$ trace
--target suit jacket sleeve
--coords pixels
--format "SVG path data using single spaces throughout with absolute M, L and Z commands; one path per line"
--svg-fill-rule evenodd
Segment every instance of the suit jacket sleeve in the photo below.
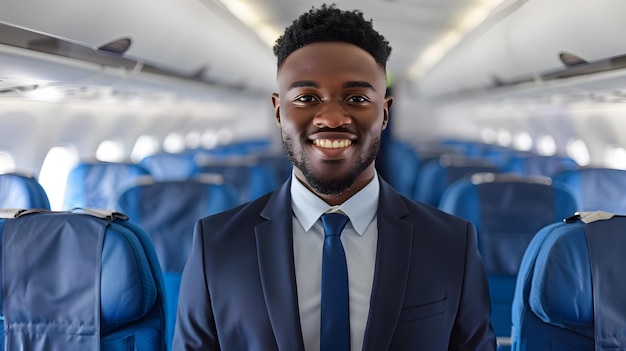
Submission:
M 182 274 L 177 313 L 177 318 L 173 342 L 173 350 L 179 351 L 204 350 L 220 350 L 210 298 L 205 271 L 203 229 L 201 220 L 196 223 L 191 252 Z
M 496 345 L 494 333 L 490 323 L 491 308 L 490 301 L 488 284 L 481 257 L 478 251 L 476 233 L 473 225 L 468 223 L 466 232 L 467 238 L 465 268 L 461 298 L 456 320 L 451 337 L 450 344 L 450 350 L 467 351 L 491 351 L 496 349 Z

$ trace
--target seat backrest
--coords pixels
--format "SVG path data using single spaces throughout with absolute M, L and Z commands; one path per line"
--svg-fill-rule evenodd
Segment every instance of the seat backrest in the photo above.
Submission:
M 573 196 L 567 189 L 545 177 L 532 177 L 507 174 L 478 174 L 469 179 L 462 179 L 454 183 L 444 192 L 440 205 L 442 210 L 470 220 L 476 226 L 479 250 L 483 259 L 489 282 L 492 306 L 492 323 L 497 336 L 509 337 L 511 328 L 511 307 L 516 277 L 524 251 L 535 233 L 544 226 L 567 217 L 576 210 L 576 202 Z
M 0 208 L 14 208 L 18 209 L 27 208 L 37 208 L 49 210 L 50 206 L 49 200 L 45 191 L 38 181 L 33 177 L 25 174 L 17 173 L 2 173 L 0 176 Z
M 566 170 L 579 168 L 576 161 L 566 156 L 521 155 L 517 155 L 510 158 L 504 167 L 502 172 L 513 172 L 526 175 L 550 176 Z
M 408 142 L 395 139 L 391 139 L 385 149 L 381 150 L 382 161 L 379 166 L 381 169 L 381 175 L 384 175 L 386 180 L 399 192 L 408 197 L 412 196 L 415 180 L 420 162 L 415 150 Z
M 68 175 L 66 186 L 64 209 L 81 208 L 96 208 L 105 209 L 110 203 L 111 199 L 121 187 L 138 177 L 149 175 L 149 172 L 142 166 L 134 164 L 110 162 L 82 162 L 72 169 Z
M 484 160 L 467 158 L 448 154 L 428 161 L 421 167 L 417 175 L 413 194 L 412 198 L 436 207 L 439 203 L 441 196 L 447 187 L 455 181 L 461 178 L 470 176 L 475 173 L 490 172 L 498 172 L 499 169 L 494 165 Z
M 626 170 L 603 168 L 580 168 L 580 169 L 564 171 L 555 175 L 554 179 L 567 185 L 577 199 L 579 206 L 578 211 L 588 211 L 601 210 L 617 214 L 626 214 Z
M 293 166 L 291 162 L 285 153 L 278 153 L 273 153 L 261 154 L 256 156 L 257 162 L 265 167 L 266 167 L 275 171 L 277 182 L 281 183 L 285 181 L 290 177 L 292 172 Z
M 178 154 L 168 153 L 158 153 L 148 156 L 147 156 L 140 161 L 141 166 L 148 170 L 148 171 L 153 178 L 160 180 L 171 180 L 186 179 L 193 176 L 198 170 L 192 153 L 182 153 Z
M 143 178 L 130 185 L 119 194 L 115 201 L 114 208 L 128 215 L 146 231 L 151 239 L 159 260 L 164 277 L 166 294 L 166 302 L 168 314 L 168 345 L 171 345 L 182 272 L 191 248 L 194 226 L 200 218 L 228 209 L 236 205 L 238 201 L 234 193 L 216 179 L 197 178 L 185 180 L 171 180 L 151 181 L 147 178 Z
M 199 161 L 199 174 L 214 174 L 222 176 L 225 184 L 233 188 L 236 192 L 240 204 L 250 201 L 263 195 L 270 191 L 274 190 L 282 179 L 279 179 L 277 171 L 270 166 L 258 162 L 254 156 L 244 157 L 226 158 L 221 160 Z
M 0 219 L 0 232 L 2 243 L 0 267 L 2 287 L 0 298 L 1 311 L 5 334 L 0 335 L 0 345 L 6 350 L 61 351 L 103 350 L 107 351 L 128 350 L 165 351 L 165 312 L 163 282 L 155 253 L 148 238 L 141 228 L 127 220 L 126 215 L 109 213 L 64 212 L 34 211 L 3 212 L 5 218 Z
M 545 227 L 533 238 L 524 256 L 518 277 L 513 305 L 512 326 L 512 350 L 566 350 L 570 351 L 597 350 L 626 350 L 626 281 L 623 277 L 623 268 L 626 264 L 626 216 L 615 216 L 609 219 L 607 213 L 587 212 Z

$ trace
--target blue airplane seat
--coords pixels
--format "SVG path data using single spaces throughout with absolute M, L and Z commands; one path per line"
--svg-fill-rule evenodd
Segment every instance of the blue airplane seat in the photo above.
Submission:
M 14 208 L 18 209 L 27 208 L 37 208 L 50 210 L 50 203 L 46 192 L 36 178 L 29 175 L 15 172 L 9 173 L 0 173 L 0 208 Z
M 383 159 L 384 163 L 380 165 L 383 169 L 386 179 L 398 192 L 408 197 L 412 196 L 415 180 L 420 163 L 419 159 L 414 148 L 409 143 L 399 140 L 391 139 L 384 152 L 385 152 Z
M 214 176 L 210 179 L 206 176 L 184 180 L 151 180 L 147 178 L 138 179 L 134 183 L 123 189 L 115 200 L 113 207 L 129 216 L 147 232 L 155 249 L 163 274 L 165 283 L 168 333 L 167 338 L 167 344 L 171 345 L 174 330 L 181 275 L 192 245 L 192 239 L 194 227 L 198 219 L 233 207 L 237 204 L 237 197 L 230 189 L 222 184 L 223 180 L 219 177 Z
M 618 214 L 626 214 L 626 170 L 593 167 L 595 168 L 581 168 L 562 172 L 555 175 L 554 179 L 567 185 L 576 197 L 579 204 L 578 211 L 588 211 L 601 210 Z
M 91 211 L 57 212 L 38 210 L 3 210 L 0 214 L 0 233 L 2 241 L 0 268 L 1 275 L 0 311 L 4 332 L 0 334 L 0 350 L 67 351 L 101 350 L 106 351 L 130 350 L 139 351 L 165 351 L 165 308 L 162 276 L 154 250 L 144 231 L 122 214 Z
M 492 306 L 492 324 L 498 337 L 509 337 L 511 332 L 511 308 L 516 277 L 525 249 L 536 232 L 545 226 L 568 216 L 575 212 L 577 207 L 576 201 L 571 192 L 560 184 L 554 183 L 549 177 L 526 176 L 511 174 L 478 173 L 469 178 L 457 180 L 447 188 L 443 195 L 439 206 L 442 210 L 469 220 L 474 223 L 477 231 L 478 247 L 484 262 L 489 284 Z
M 475 173 L 494 172 L 498 172 L 498 168 L 494 165 L 484 160 L 446 154 L 438 158 L 427 161 L 420 169 L 416 178 L 415 183 L 414 192 L 412 198 L 436 207 L 439 203 L 441 196 L 446 188 L 455 181 L 464 177 L 470 176 Z
M 149 171 L 140 165 L 134 164 L 110 162 L 82 162 L 73 168 L 68 175 L 65 195 L 64 200 L 64 209 L 81 208 L 96 208 L 105 209 L 110 203 L 112 198 L 121 187 L 138 177 L 149 175 Z
M 500 168 L 501 170 L 508 165 L 512 158 L 517 158 L 532 155 L 531 153 L 527 152 L 500 146 L 491 145 L 491 147 L 486 148 L 482 156 L 482 157 Z
M 139 163 L 139 164 L 146 169 L 153 178 L 161 180 L 168 180 L 185 179 L 193 176 L 198 170 L 192 153 L 182 153 L 178 154 L 168 153 L 157 153 L 143 158 Z
M 576 169 L 579 167 L 576 161 L 566 156 L 519 155 L 517 155 L 510 158 L 506 165 L 502 169 L 503 172 L 512 172 L 527 175 L 547 176 L 550 177 L 565 170 Z
M 454 139 L 441 140 L 441 144 L 447 147 L 451 147 L 456 149 L 455 153 L 469 157 L 480 157 L 484 155 L 486 150 L 494 147 L 481 141 L 472 140 Z
M 258 163 L 275 171 L 278 183 L 281 183 L 291 177 L 293 166 L 291 162 L 288 158 L 286 154 L 282 153 L 269 153 L 267 154 L 261 154 L 256 156 Z
M 241 204 L 257 198 L 278 187 L 283 179 L 279 178 L 277 170 L 267 164 L 262 163 L 257 161 L 256 157 L 251 156 L 247 157 L 243 157 L 225 158 L 220 160 L 210 159 L 199 160 L 199 175 L 204 174 L 216 174 L 222 176 L 225 184 L 235 189 L 238 196 L 238 203 Z
M 606 212 L 596 211 L 579 213 L 563 221 L 554 223 L 541 229 L 530 243 L 523 259 L 517 281 L 512 313 L 512 351 L 523 351 L 562 350 L 567 351 L 606 350 L 626 350 L 626 280 L 622 270 L 626 263 L 625 249 L 626 245 L 626 216 L 613 216 Z
M 252 139 L 248 140 L 243 140 L 235 141 L 225 144 L 218 145 L 212 148 L 200 150 L 202 153 L 214 156 L 222 157 L 243 156 L 255 155 L 270 152 L 276 145 L 273 140 L 267 139 Z

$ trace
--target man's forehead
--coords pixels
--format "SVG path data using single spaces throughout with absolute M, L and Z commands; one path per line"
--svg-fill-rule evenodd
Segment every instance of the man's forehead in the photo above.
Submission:
M 283 64 L 278 71 L 291 61 L 297 60 L 299 62 L 306 60 L 311 61 L 319 59 L 320 60 L 326 60 L 332 57 L 336 57 L 340 58 L 346 55 L 354 55 L 350 57 L 361 57 L 380 67 L 376 62 L 374 58 L 370 53 L 359 46 L 348 42 L 332 41 L 323 41 L 321 42 L 314 42 L 303 46 L 290 53 L 286 58 Z
M 322 72 L 330 72 L 344 76 L 355 76 L 352 79 L 359 81 L 365 79 L 360 77 L 372 77 L 365 80 L 375 79 L 374 77 L 378 75 L 384 80 L 386 79 L 384 69 L 380 67 L 372 56 L 368 52 L 353 44 L 341 42 L 316 42 L 305 46 L 291 53 L 277 72 L 279 80 L 283 79 L 294 80 L 315 80 L 316 76 Z

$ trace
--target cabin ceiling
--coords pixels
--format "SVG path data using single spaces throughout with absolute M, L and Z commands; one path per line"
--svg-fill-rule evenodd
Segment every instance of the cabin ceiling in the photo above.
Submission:
M 38 72 L 47 72 L 40 80 L 61 84 L 63 79 L 51 71 L 64 72 L 65 68 L 77 65 L 84 71 L 80 75 L 85 84 L 110 84 L 112 76 L 117 75 L 116 84 L 122 84 L 138 72 L 157 73 L 226 87 L 237 90 L 268 92 L 275 90 L 275 61 L 270 42 L 257 33 L 260 29 L 253 24 L 242 26 L 241 18 L 242 10 L 232 7 L 233 0 L 171 0 L 167 1 L 137 0 L 81 1 L 69 0 L 22 0 L 0 2 L 0 23 L 57 40 L 56 49 L 61 56 L 70 56 L 78 51 L 69 49 L 73 44 L 93 50 L 121 39 L 130 39 L 130 45 L 123 55 L 124 61 L 117 67 L 95 65 L 91 70 L 70 60 L 66 62 L 44 60 Z M 471 9 L 485 2 L 485 0 L 336 0 L 337 6 L 343 9 L 360 9 L 366 17 L 374 20 L 375 27 L 389 40 L 393 48 L 388 67 L 392 79 L 401 80 L 408 78 L 410 68 L 427 48 L 456 26 Z M 312 7 L 321 5 L 323 1 L 306 2 L 283 0 L 247 0 L 247 11 L 252 11 L 265 27 L 272 28 L 275 37 L 296 17 Z M 39 79 L 22 72 L 17 66 L 20 54 L 12 48 L 16 45 L 40 51 L 42 42 L 27 37 L 21 44 L 15 44 L 15 33 L 0 29 L 0 43 L 11 46 L 0 52 L 9 52 L 8 56 L 0 56 L 0 61 L 10 61 L 11 65 L 0 66 L 0 79 L 6 88 L 23 81 L 29 84 Z M 30 64 L 37 60 L 29 55 Z
M 169 100 L 181 97 L 200 99 L 213 94 L 216 88 L 236 96 L 244 93 L 265 96 L 275 90 L 275 61 L 271 48 L 273 42 L 287 25 L 300 14 L 325 1 L 261 0 L 127 0 L 92 1 L 60 0 L 0 1 L 0 91 L 5 95 L 47 85 L 70 86 L 73 95 L 95 96 L 109 90 L 118 96 L 166 95 Z M 621 0 L 444 0 L 335 0 L 336 5 L 343 9 L 359 9 L 390 42 L 392 49 L 388 69 L 392 82 L 410 95 L 427 98 L 456 97 L 463 93 L 473 98 L 477 94 L 523 94 L 557 93 L 594 94 L 586 76 L 609 77 L 612 90 L 626 87 L 626 48 L 622 38 L 626 23 L 623 19 L 626 3 Z M 433 48 L 441 43 L 439 58 Z

